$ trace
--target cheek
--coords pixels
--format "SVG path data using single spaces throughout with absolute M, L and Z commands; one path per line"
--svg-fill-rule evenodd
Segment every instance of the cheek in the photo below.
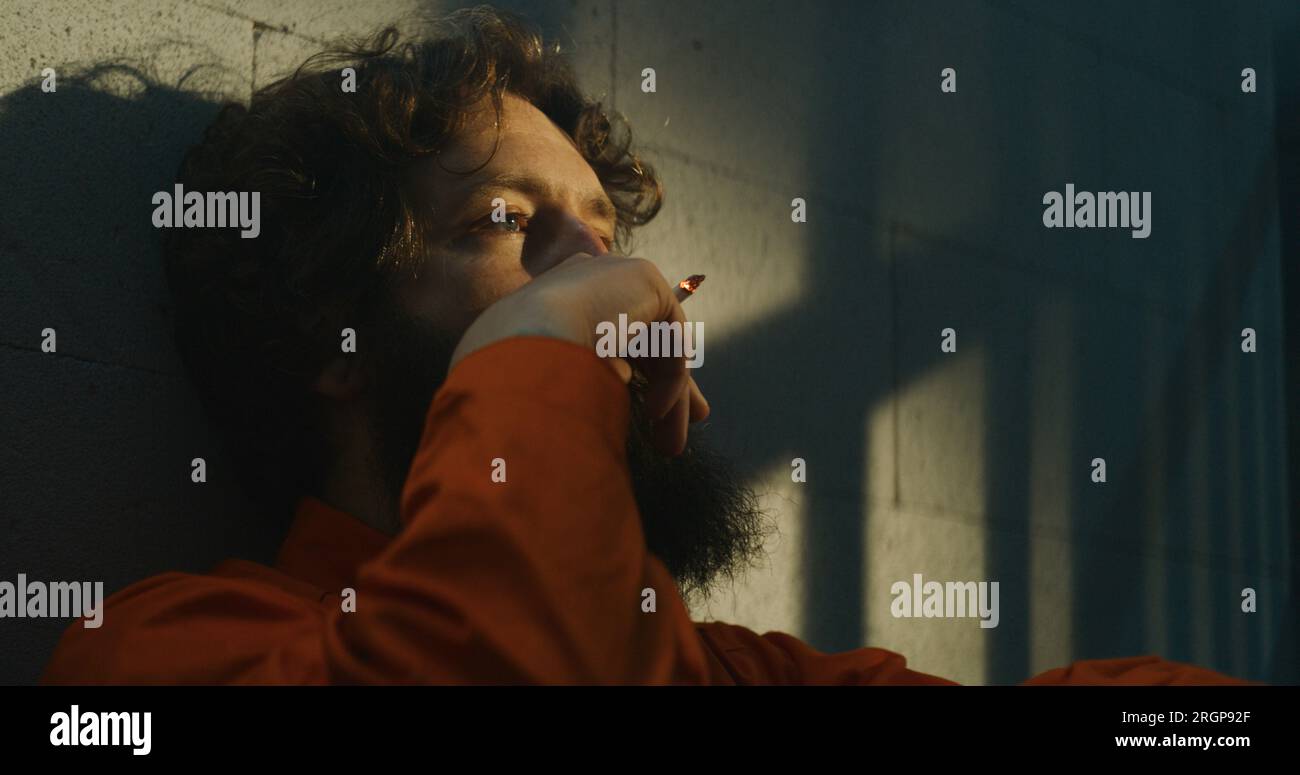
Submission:
M 420 277 L 411 281 L 400 292 L 399 297 L 407 313 L 433 322 L 446 330 L 463 330 L 488 306 L 522 286 L 532 278 L 519 263 L 518 256 L 500 257 L 491 253 L 450 251 L 432 258 L 425 265 L 434 270 L 421 272 Z
M 530 275 L 516 266 L 492 271 L 484 270 L 466 277 L 460 286 L 463 290 L 459 308 L 467 317 L 465 321 L 466 325 L 492 304 L 521 287 L 531 279 Z

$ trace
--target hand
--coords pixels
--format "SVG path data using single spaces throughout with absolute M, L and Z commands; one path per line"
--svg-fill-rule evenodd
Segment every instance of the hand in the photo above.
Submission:
M 626 314 L 629 322 L 685 322 L 685 316 L 673 289 L 652 262 L 644 259 L 607 255 L 575 254 L 487 308 L 466 331 L 451 358 L 451 366 L 470 353 L 495 342 L 517 336 L 536 335 L 564 339 L 594 350 L 598 323 L 617 321 L 619 314 Z M 645 409 L 654 422 L 655 445 L 665 454 L 679 455 L 685 445 L 689 423 L 706 418 L 710 408 L 693 379 L 687 373 L 684 357 L 661 356 L 631 359 L 648 383 L 645 395 Z M 621 358 L 606 359 L 626 384 L 632 376 L 632 364 Z

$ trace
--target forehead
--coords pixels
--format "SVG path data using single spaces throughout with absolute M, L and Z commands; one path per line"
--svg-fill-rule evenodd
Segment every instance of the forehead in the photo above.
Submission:
M 545 180 L 558 187 L 577 191 L 600 190 L 600 181 L 567 134 L 531 103 L 508 92 L 504 97 L 499 123 L 496 111 L 490 100 L 483 100 L 469 111 L 464 127 L 456 133 L 439 154 L 420 161 L 413 169 L 412 183 L 423 195 L 435 211 L 448 211 L 480 184 L 504 175 Z

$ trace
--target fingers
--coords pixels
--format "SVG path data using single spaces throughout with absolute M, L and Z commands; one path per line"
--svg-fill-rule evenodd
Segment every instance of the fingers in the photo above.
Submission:
M 631 366 L 624 358 L 612 358 L 606 359 L 609 364 L 614 370 L 619 377 L 625 384 L 629 383 L 633 375 L 633 370 Z
M 683 358 L 653 358 L 637 359 L 637 367 L 646 378 L 647 384 L 644 395 L 647 415 L 653 420 L 663 419 L 686 397 L 685 408 L 688 419 L 690 410 L 688 378 Z
M 689 414 L 691 423 L 699 422 L 707 418 L 710 412 L 710 407 L 702 392 L 693 378 L 688 378 L 690 393 L 690 410 Z
M 653 433 L 656 447 L 663 455 L 674 456 L 681 454 L 686 445 L 690 415 L 691 394 L 689 384 L 683 384 L 678 400 L 664 417 L 655 424 Z
M 688 420 L 690 415 L 690 401 L 689 382 L 684 357 L 660 357 L 637 358 L 637 365 L 649 382 L 646 392 L 646 410 L 651 418 L 657 420 L 663 418 L 681 402 L 685 404 L 683 408 Z M 648 265 L 652 273 L 657 294 L 656 310 L 648 314 L 644 313 L 637 318 L 648 323 L 658 321 L 677 324 L 684 329 L 685 316 L 681 306 L 653 265 Z
M 705 419 L 709 413 L 709 406 L 698 386 L 693 379 L 688 377 L 685 387 L 676 403 L 663 418 L 654 424 L 654 439 L 656 448 L 664 454 L 672 456 L 678 455 L 684 450 L 688 437 L 690 424 Z
M 684 357 L 650 358 L 638 361 L 638 367 L 647 378 L 646 409 L 650 417 L 655 418 L 654 435 L 656 446 L 663 454 L 673 456 L 680 454 L 685 447 L 690 423 L 702 421 L 709 415 L 710 407 L 694 379 L 688 375 Z M 647 317 L 669 323 L 677 323 L 685 330 L 686 317 L 681 305 L 683 289 L 671 287 L 652 263 L 646 262 L 644 267 L 657 291 L 659 309 Z
M 584 337 L 600 351 L 601 337 L 607 336 L 611 322 L 618 321 L 619 336 L 625 336 L 623 325 L 654 326 L 663 322 L 683 337 L 689 329 L 681 303 L 704 277 L 696 274 L 674 287 L 652 262 L 639 258 L 575 254 L 547 271 L 533 283 L 543 319 L 560 322 L 571 340 Z M 652 423 L 655 446 L 668 455 L 678 455 L 684 448 L 690 423 L 705 419 L 711 409 L 695 381 L 688 375 L 684 353 L 674 355 L 656 350 L 633 357 L 612 357 L 606 344 L 604 355 L 623 383 L 629 382 L 636 371 L 645 377 L 644 410 Z M 596 334 L 601 325 L 606 333 Z

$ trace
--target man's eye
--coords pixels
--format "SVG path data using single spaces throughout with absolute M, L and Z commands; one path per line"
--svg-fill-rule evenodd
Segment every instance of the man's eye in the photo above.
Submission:
M 490 216 L 483 221 L 480 228 L 497 231 L 502 231 L 508 233 L 521 233 L 525 231 L 529 221 L 528 217 L 521 213 L 515 212 L 507 212 L 504 217 L 504 221 L 496 221 Z

